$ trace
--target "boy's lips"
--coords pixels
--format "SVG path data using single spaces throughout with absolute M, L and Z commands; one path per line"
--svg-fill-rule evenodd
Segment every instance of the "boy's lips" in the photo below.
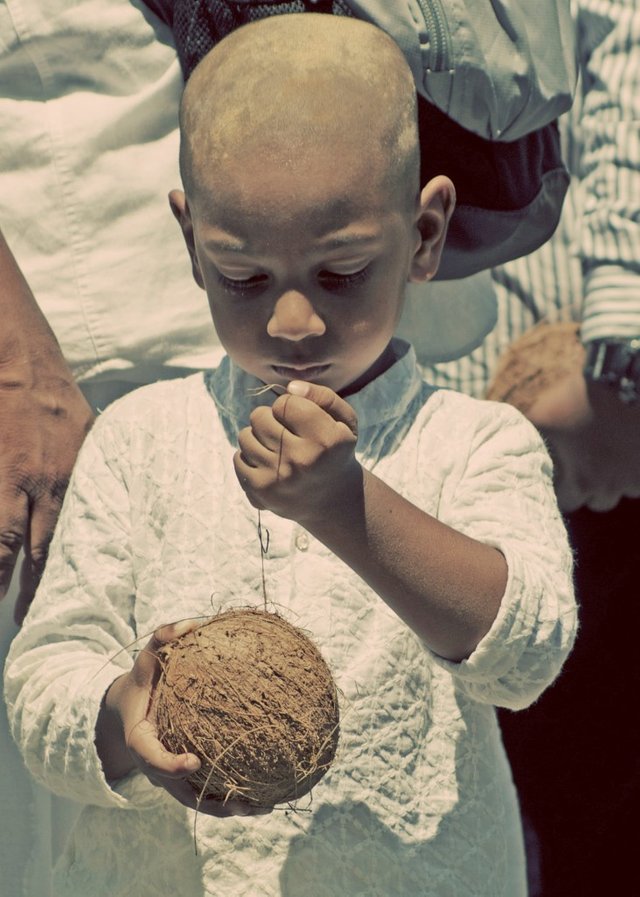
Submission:
M 277 375 L 293 380 L 295 379 L 312 381 L 326 372 L 329 368 L 331 364 L 325 363 L 324 364 L 286 365 L 272 365 L 272 368 Z

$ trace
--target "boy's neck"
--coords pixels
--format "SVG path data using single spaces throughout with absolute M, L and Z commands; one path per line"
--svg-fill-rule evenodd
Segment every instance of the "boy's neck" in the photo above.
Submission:
M 356 393 L 383 374 L 397 361 L 400 356 L 397 350 L 395 339 L 392 339 L 383 352 L 370 368 L 366 371 L 350 385 L 339 391 L 339 394 L 343 397 L 347 397 Z

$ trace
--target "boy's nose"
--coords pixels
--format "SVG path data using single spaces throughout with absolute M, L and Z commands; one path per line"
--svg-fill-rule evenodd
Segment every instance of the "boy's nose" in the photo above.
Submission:
M 290 290 L 280 296 L 275 303 L 270 320 L 267 325 L 267 331 L 270 336 L 286 339 L 293 341 L 298 341 L 310 336 L 319 336 L 325 333 L 326 328 L 324 322 L 318 315 L 309 299 L 301 292 L 294 290 Z

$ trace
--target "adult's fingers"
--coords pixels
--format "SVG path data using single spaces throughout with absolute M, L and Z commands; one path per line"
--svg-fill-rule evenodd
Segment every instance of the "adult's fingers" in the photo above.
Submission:
M 19 554 L 25 539 L 28 527 L 29 512 L 28 499 L 25 493 L 18 491 L 9 491 L 5 488 L 0 493 L 0 600 L 4 597 L 8 591 Z
M 559 431 L 564 432 L 578 430 L 588 424 L 592 418 L 592 411 L 589 405 L 584 377 L 579 373 L 575 376 L 567 376 L 558 382 L 542 391 L 536 398 L 526 412 L 527 417 L 539 430 L 552 432 Z
M 32 565 L 24 558 L 20 566 L 20 585 L 18 594 L 15 602 L 13 614 L 15 625 L 21 626 L 28 611 L 36 591 L 39 580 L 35 578 Z
M 31 513 L 24 540 L 24 557 L 21 565 L 20 578 L 20 587 L 14 610 L 14 617 L 16 624 L 21 625 L 32 601 L 44 570 L 49 547 L 57 521 L 67 483 L 66 479 L 56 481 L 55 487 L 44 494 L 37 496 L 31 503 Z

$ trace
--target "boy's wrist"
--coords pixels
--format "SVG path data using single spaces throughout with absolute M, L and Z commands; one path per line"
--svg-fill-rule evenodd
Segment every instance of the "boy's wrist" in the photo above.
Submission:
M 109 687 L 103 698 L 96 724 L 95 735 L 95 745 L 102 764 L 104 773 L 107 781 L 112 782 L 122 778 L 135 769 L 136 765 L 127 747 L 123 723 L 119 707 L 119 701 L 127 673 L 116 679 Z
M 333 490 L 331 495 L 327 495 L 321 506 L 317 506 L 316 511 L 308 516 L 299 517 L 295 520 L 310 533 L 321 541 L 328 545 L 327 537 L 331 534 L 338 535 L 346 530 L 351 530 L 353 519 L 362 517 L 363 501 L 363 487 L 364 479 L 367 473 L 358 461 L 354 459 L 353 465 L 348 475 L 341 482 L 339 490 Z

